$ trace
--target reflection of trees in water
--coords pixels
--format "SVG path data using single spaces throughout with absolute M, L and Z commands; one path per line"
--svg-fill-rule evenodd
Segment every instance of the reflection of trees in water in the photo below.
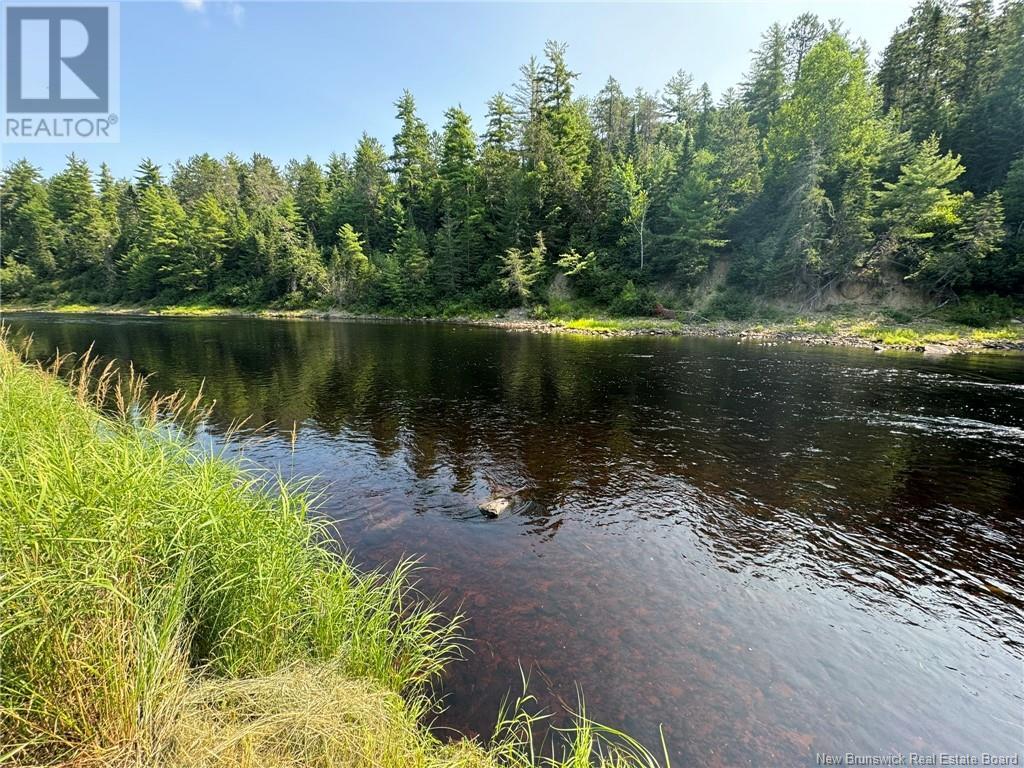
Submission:
M 975 413 L 1003 407 L 1008 394 L 867 376 L 862 352 L 778 352 L 711 341 L 600 339 L 520 334 L 450 326 L 210 319 L 169 321 L 61 322 L 34 327 L 40 349 L 84 349 L 95 338 L 99 352 L 131 359 L 161 389 L 203 387 L 216 404 L 212 426 L 217 431 L 249 416 L 251 426 L 270 422 L 281 436 L 308 419 L 329 435 L 350 434 L 384 457 L 403 456 L 421 481 L 446 469 L 454 479 L 454 492 L 474 495 L 483 472 L 530 487 L 529 502 L 516 510 L 532 531 L 552 536 L 567 516 L 585 516 L 591 524 L 627 526 L 645 518 L 692 525 L 723 568 L 802 568 L 831 583 L 851 580 L 866 588 L 903 593 L 919 585 L 941 583 L 1007 611 L 1020 611 L 1022 516 L 1021 460 L 993 462 L 988 442 L 896 430 L 870 423 L 865 413 Z

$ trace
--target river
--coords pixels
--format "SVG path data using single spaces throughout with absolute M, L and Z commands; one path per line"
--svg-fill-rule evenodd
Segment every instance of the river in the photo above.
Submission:
M 87 348 L 134 363 L 159 391 L 200 387 L 216 402 L 203 435 L 218 444 L 232 425 L 247 418 L 231 451 L 269 472 L 313 477 L 321 514 L 335 521 L 340 537 L 358 562 L 373 568 L 412 553 L 422 558 L 421 589 L 468 614 L 466 661 L 453 665 L 442 686 L 448 708 L 436 724 L 472 734 L 489 732 L 503 695 L 517 692 L 521 667 L 541 701 L 553 709 L 575 705 L 582 689 L 588 714 L 658 747 L 660 723 L 676 766 L 814 765 L 818 753 L 1012 753 L 1024 744 L 1024 357 L 983 355 L 928 358 L 918 354 L 757 344 L 706 338 L 604 338 L 533 334 L 446 324 L 201 318 L 14 315 L 7 322 L 34 334 L 36 355 Z M 513 511 L 494 520 L 480 515 L 476 503 L 488 495 L 488 478 L 527 489 Z

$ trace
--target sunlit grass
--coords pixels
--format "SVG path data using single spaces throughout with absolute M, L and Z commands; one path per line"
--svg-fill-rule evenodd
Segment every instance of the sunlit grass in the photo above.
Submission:
M 200 304 L 198 305 L 171 305 L 155 307 L 152 309 L 156 314 L 182 316 L 212 316 L 224 314 L 232 310 L 210 305 Z
M 796 330 L 812 333 L 823 334 L 830 334 L 835 332 L 838 323 L 833 319 L 826 319 L 802 317 L 798 317 L 793 324 Z
M 976 329 L 971 332 L 970 337 L 973 340 L 978 342 L 991 341 L 1018 341 L 1024 338 L 1024 329 L 1020 325 L 1014 326 L 1007 325 L 1002 327 L 986 329 Z
M 568 330 L 599 332 L 622 332 L 652 330 L 670 330 L 677 329 L 681 326 L 677 321 L 665 320 L 654 318 L 606 318 L 585 317 L 581 318 L 569 319 L 556 318 L 552 321 L 557 325 Z
M 327 531 L 309 518 L 311 498 L 294 484 L 267 484 L 234 462 L 196 449 L 186 429 L 203 415 L 201 403 L 177 395 L 145 400 L 141 378 L 85 357 L 64 382 L 57 375 L 71 363 L 60 359 L 48 370 L 27 365 L 0 339 L 0 758 L 4 765 L 183 766 L 415 766 L 652 765 L 629 741 L 582 718 L 549 761 L 504 733 L 487 745 L 463 740 L 444 746 L 422 724 L 435 705 L 428 688 L 460 650 L 460 616 L 446 616 L 414 590 L 414 565 L 407 560 L 391 572 L 360 572 L 328 546 Z
M 1018 341 L 1024 339 L 1024 331 L 1010 326 L 994 329 L 975 329 L 965 326 L 958 326 L 949 324 L 908 326 L 882 325 L 870 322 L 855 323 L 849 327 L 850 332 L 865 339 L 888 345 L 899 346 L 915 346 L 925 344 L 955 344 L 962 340 L 968 340 L 976 342 L 995 341 Z

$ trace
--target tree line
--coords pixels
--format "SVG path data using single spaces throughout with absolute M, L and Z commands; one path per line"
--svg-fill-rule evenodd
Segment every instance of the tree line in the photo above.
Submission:
M 807 13 L 766 30 L 742 83 L 717 97 L 681 70 L 658 92 L 625 93 L 614 77 L 592 98 L 577 94 L 565 44 L 551 42 L 522 68 L 514 90 L 491 98 L 480 134 L 460 106 L 447 110 L 441 131 L 430 131 L 408 90 L 395 104 L 398 127 L 390 148 L 364 132 L 352 154 L 332 154 L 324 166 L 308 157 L 278 168 L 269 158 L 197 155 L 164 169 L 144 159 L 132 179 L 116 179 L 104 163 L 96 172 L 74 155 L 49 179 L 24 159 L 3 170 L 0 284 L 7 299 L 158 303 L 202 301 L 231 306 L 336 304 L 353 308 L 419 312 L 527 305 L 573 297 L 620 313 L 647 313 L 657 299 L 685 306 L 717 263 L 728 264 L 728 282 L 753 293 L 815 299 L 848 279 L 907 282 L 936 297 L 965 292 L 1014 294 L 1024 290 L 1024 0 L 1008 0 L 997 10 L 989 0 L 924 0 L 892 37 L 874 69 L 864 42 L 852 39 L 839 22 Z

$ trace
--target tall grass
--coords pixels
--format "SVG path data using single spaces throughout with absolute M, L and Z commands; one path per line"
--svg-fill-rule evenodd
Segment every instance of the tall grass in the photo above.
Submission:
M 552 757 L 542 759 L 523 747 L 522 720 L 489 745 L 461 741 L 443 746 L 421 724 L 435 705 L 428 686 L 459 653 L 460 616 L 446 617 L 415 591 L 410 561 L 389 572 L 361 572 L 331 550 L 324 530 L 310 519 L 310 496 L 288 483 L 271 486 L 223 457 L 199 451 L 175 425 L 202 417 L 200 401 L 177 396 L 143 399 L 144 381 L 130 370 L 123 373 L 88 356 L 72 365 L 60 358 L 48 369 L 28 365 L 0 339 L 0 764 L 100 766 L 375 766 L 634 765 L 631 743 L 597 731 L 581 715 L 579 728 Z

